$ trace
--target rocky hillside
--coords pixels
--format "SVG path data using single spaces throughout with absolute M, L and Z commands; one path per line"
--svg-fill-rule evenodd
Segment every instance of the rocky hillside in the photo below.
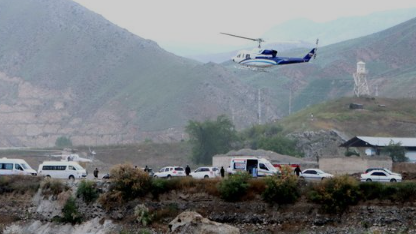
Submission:
M 0 0 L 0 73 L 0 124 L 0 146 L 53 146 L 59 136 L 69 136 L 74 144 L 89 145 L 112 144 L 142 141 L 147 138 L 162 141 L 179 140 L 183 138 L 182 129 L 189 119 L 203 120 L 225 114 L 231 117 L 239 128 L 257 122 L 256 90 L 243 83 L 232 73 L 220 66 L 212 64 L 202 64 L 176 56 L 161 49 L 155 42 L 144 39 L 114 25 L 98 15 L 69 0 L 18 0 L 14 1 Z M 272 105 L 268 105 L 268 118 L 277 118 L 279 114 Z

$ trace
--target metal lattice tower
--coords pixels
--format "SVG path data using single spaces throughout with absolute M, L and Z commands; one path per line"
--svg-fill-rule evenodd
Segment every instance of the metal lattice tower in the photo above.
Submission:
M 361 61 L 357 63 L 357 72 L 353 74 L 354 80 L 354 94 L 358 97 L 365 95 L 370 95 L 370 93 L 366 78 L 366 77 L 368 73 L 365 68 L 365 63 Z

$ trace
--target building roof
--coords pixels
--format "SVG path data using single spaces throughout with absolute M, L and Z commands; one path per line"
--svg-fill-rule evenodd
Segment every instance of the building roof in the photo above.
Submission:
M 416 138 L 408 138 L 386 137 L 375 137 L 361 136 L 357 136 L 340 145 L 342 147 L 372 147 L 370 146 L 377 147 L 382 147 L 387 146 L 391 143 L 395 144 L 400 143 L 402 147 L 416 147 Z

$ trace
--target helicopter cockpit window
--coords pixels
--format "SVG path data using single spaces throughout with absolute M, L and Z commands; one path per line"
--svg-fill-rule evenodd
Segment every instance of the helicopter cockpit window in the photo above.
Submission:
M 250 54 L 246 54 L 246 59 L 250 59 Z

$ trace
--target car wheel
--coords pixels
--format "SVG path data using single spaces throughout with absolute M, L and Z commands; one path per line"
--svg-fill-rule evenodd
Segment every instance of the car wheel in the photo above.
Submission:
M 168 174 L 167 179 L 171 179 L 171 175 L 169 175 Z
M 49 179 L 52 177 L 49 175 L 47 175 L 46 178 Z
M 156 175 L 154 175 L 154 178 L 158 178 L 158 176 Z
M 322 176 L 321 181 L 322 181 L 327 178 L 323 177 Z
M 368 182 L 372 182 L 372 180 L 370 179 L 365 180 Z
M 205 174 L 204 179 L 208 179 L 209 177 L 210 176 L 206 175 Z
M 72 175 L 70 175 L 69 178 L 71 180 L 75 180 L 75 177 Z
M 398 181 L 396 179 L 392 179 L 391 178 L 390 182 L 394 183 Z

